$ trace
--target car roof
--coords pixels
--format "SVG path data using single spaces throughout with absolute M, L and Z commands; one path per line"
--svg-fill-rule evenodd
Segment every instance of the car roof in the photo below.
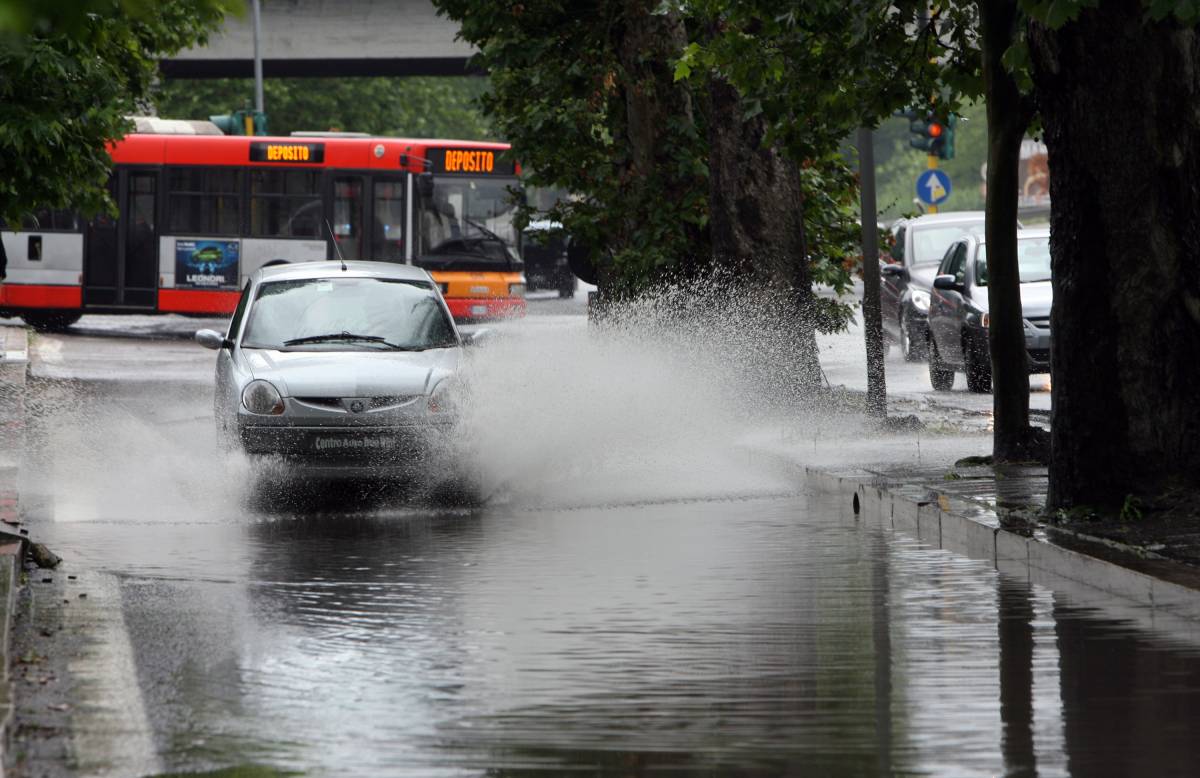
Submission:
M 983 221 L 985 217 L 985 211 L 958 211 L 933 214 L 924 214 L 904 220 L 905 226 L 922 226 L 933 224 Z
M 1017 230 L 1017 240 L 1042 237 L 1049 238 L 1050 234 L 1050 228 L 1046 225 L 1045 227 L 1023 228 Z M 984 236 L 976 234 L 970 234 L 969 236 L 973 241 L 982 245 L 986 243 Z
M 337 260 L 319 260 L 313 261 L 281 264 L 263 267 L 256 271 L 253 277 L 261 281 L 299 280 L 334 277 L 378 278 L 430 282 L 430 276 L 425 270 L 414 266 L 385 261 L 347 261 L 342 263 Z

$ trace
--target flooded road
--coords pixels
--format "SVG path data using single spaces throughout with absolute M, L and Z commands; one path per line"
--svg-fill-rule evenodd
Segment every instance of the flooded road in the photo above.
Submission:
M 763 775 L 1191 775 L 1196 761 L 1195 710 L 1200 710 L 1200 637 L 1094 594 L 1072 594 L 998 574 L 991 562 L 967 559 L 863 522 L 844 503 L 805 492 L 793 470 L 709 438 L 687 438 L 692 457 L 664 442 L 658 459 L 643 439 L 622 457 L 585 458 L 556 470 L 544 459 L 532 459 L 523 484 L 478 510 L 449 510 L 336 487 L 273 503 L 257 501 L 233 464 L 213 458 L 209 386 L 201 378 L 153 383 L 45 380 L 39 389 L 45 411 L 29 507 L 30 530 L 68 561 L 48 582 L 32 582 L 41 620 L 79 638 L 64 682 L 79 696 L 70 714 L 76 771 L 85 775 L 144 775 L 254 766 L 315 776 L 600 774 Z M 888 443 L 845 440 L 831 446 L 885 457 Z M 554 445 L 558 433 L 530 428 L 530 451 Z M 670 412 L 652 407 L 637 423 Z

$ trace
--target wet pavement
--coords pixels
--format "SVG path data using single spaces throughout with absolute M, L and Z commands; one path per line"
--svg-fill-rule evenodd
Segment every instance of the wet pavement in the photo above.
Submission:
M 30 431 L 37 444 L 23 497 L 31 531 L 68 561 L 52 575 L 31 581 L 37 627 L 28 646 L 67 658 L 25 682 L 60 696 L 18 695 L 19 774 L 150 775 L 252 766 L 311 775 L 681 774 L 686 775 L 1191 775 L 1200 749 L 1193 738 L 1200 701 L 1200 633 L 1166 626 L 1096 592 L 1068 591 L 1000 574 L 989 562 L 967 559 L 860 521 L 843 501 L 804 492 L 794 470 L 738 450 L 712 409 L 713 437 L 688 437 L 671 409 L 684 401 L 677 393 L 639 412 L 640 394 L 617 410 L 638 420 L 668 419 L 643 439 L 594 431 L 583 419 L 538 425 L 532 401 L 528 429 L 524 482 L 478 510 L 455 510 L 422 504 L 404 493 L 302 488 L 290 500 L 260 493 L 235 460 L 220 463 L 213 454 L 207 353 L 170 338 L 107 338 L 113 380 L 92 379 L 86 351 L 65 335 L 57 375 L 36 380 L 41 418 Z M 850 439 L 812 443 L 813 465 L 840 456 L 866 466 L 911 455 L 911 442 Z M 133 365 L 157 353 L 177 366 L 166 381 L 134 380 Z M 606 450 L 539 460 L 538 449 L 600 436 Z M 533 325 L 547 332 L 578 325 L 556 311 Z M 38 729 L 49 705 L 69 705 L 55 728 Z M 558 370 L 590 379 L 587 365 L 563 363 Z M 67 753 L 44 746 L 51 737 L 70 741 Z M 981 448 L 986 438 L 968 438 L 962 449 Z M 690 450 L 671 448 L 673 430 Z

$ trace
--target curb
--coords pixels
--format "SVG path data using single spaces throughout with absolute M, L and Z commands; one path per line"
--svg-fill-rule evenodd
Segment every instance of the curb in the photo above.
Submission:
M 5 775 L 4 764 L 10 750 L 10 732 L 15 710 L 11 669 L 11 652 L 12 622 L 16 609 L 16 601 L 25 544 L 21 537 L 4 534 L 0 536 L 0 661 L 2 665 L 0 669 L 0 778 Z
M 26 384 L 29 366 L 27 330 L 20 327 L 0 326 L 0 778 L 4 776 L 4 765 L 10 750 L 10 729 L 15 709 L 10 667 L 12 627 L 23 561 L 27 543 L 15 530 L 20 523 L 19 474 L 25 447 Z
M 923 487 L 900 484 L 884 476 L 861 469 L 832 472 L 805 466 L 803 470 L 808 485 L 819 491 L 836 494 L 850 501 L 859 515 L 882 526 L 907 532 L 927 544 L 977 559 L 989 560 L 1003 573 L 1035 579 L 1054 587 L 1056 579 L 1065 579 L 1168 616 L 1195 622 L 1200 621 L 1200 572 L 1181 563 L 1144 558 L 1069 535 L 1051 537 L 1047 531 L 1039 529 L 1027 534 L 1002 527 L 997 513 L 984 506 Z

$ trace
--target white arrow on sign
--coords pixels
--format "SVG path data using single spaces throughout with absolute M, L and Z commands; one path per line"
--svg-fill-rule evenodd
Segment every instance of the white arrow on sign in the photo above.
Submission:
M 946 191 L 941 182 L 940 178 L 936 175 L 930 175 L 925 183 L 929 193 L 928 201 L 932 202 L 936 202 L 946 195 Z

